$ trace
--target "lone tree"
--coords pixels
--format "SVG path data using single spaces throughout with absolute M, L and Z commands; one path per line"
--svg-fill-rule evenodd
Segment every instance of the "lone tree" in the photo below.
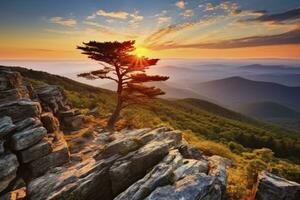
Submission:
M 87 43 L 83 43 L 83 46 L 77 46 L 78 49 L 82 50 L 82 54 L 88 55 L 88 58 L 99 61 L 103 68 L 101 69 L 77 75 L 91 80 L 98 79 L 109 79 L 117 83 L 117 104 L 108 122 L 106 127 L 109 131 L 113 131 L 121 110 L 126 107 L 133 104 L 140 104 L 145 102 L 149 99 L 154 98 L 159 95 L 165 94 L 160 88 L 145 86 L 143 83 L 155 81 L 165 81 L 170 77 L 155 75 L 146 75 L 145 70 L 152 66 L 156 65 L 159 59 L 150 59 L 146 57 L 139 57 L 133 54 L 135 47 L 134 48 L 135 41 L 113 42 L 101 42 L 91 41 Z

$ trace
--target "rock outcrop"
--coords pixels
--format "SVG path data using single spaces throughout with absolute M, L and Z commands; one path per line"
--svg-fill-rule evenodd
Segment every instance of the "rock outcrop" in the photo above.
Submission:
M 262 172 L 259 176 L 259 181 L 257 190 L 256 197 L 255 199 L 260 200 L 268 200 L 272 199 L 281 200 L 298 200 L 300 196 L 300 184 L 295 182 L 289 181 L 285 179 L 268 172 Z
M 71 108 L 71 107 L 68 102 L 63 90 L 59 87 L 57 86 L 50 85 L 46 86 L 40 87 L 36 89 L 36 93 L 41 102 L 44 111 L 53 113 L 60 121 L 65 129 L 72 130 L 79 130 L 82 124 L 83 124 L 83 120 L 84 118 L 80 111 L 81 110 Z
M 24 81 L 19 73 L 5 70 L 0 70 L 0 199 L 11 198 L 22 195 L 21 189 L 31 180 L 46 173 L 50 169 L 64 164 L 69 161 L 69 153 L 68 148 L 63 136 L 61 134 L 57 122 L 52 115 L 43 113 L 42 107 L 38 101 L 34 101 L 30 98 L 33 94 L 30 95 L 27 89 L 30 85 L 23 85 Z
M 117 132 L 110 136 L 116 140 L 110 142 L 103 136 L 108 134 L 104 132 L 98 133 L 87 148 L 95 148 L 90 151 L 88 159 L 70 165 L 57 168 L 36 179 L 32 180 L 28 185 L 28 198 L 34 200 L 43 199 L 47 200 L 58 199 L 91 199 L 112 200 L 110 199 L 123 200 L 162 199 L 181 199 L 181 198 L 193 200 L 206 199 L 221 199 L 224 193 L 222 180 L 226 179 L 226 174 L 223 174 L 223 168 L 217 168 L 209 161 L 217 159 L 197 154 L 198 159 L 190 158 L 190 155 L 180 153 L 180 145 L 182 148 L 182 140 L 180 131 L 174 131 L 164 127 L 151 130 L 145 129 Z M 220 158 L 218 161 L 222 166 L 226 167 L 227 163 Z M 85 148 L 81 152 L 87 152 Z M 188 145 L 187 148 L 193 148 Z

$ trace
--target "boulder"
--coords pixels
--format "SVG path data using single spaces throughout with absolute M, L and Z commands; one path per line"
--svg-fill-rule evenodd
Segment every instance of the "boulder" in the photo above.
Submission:
M 70 157 L 68 147 L 64 139 L 61 137 L 56 141 L 52 144 L 51 149 L 52 147 L 52 151 L 51 153 L 37 159 L 27 164 L 30 173 L 30 177 L 33 178 L 40 176 L 47 172 L 50 169 L 55 167 L 60 166 L 68 162 L 69 162 Z
M 0 104 L 0 117 L 7 116 L 11 117 L 14 123 L 15 122 L 20 121 L 31 117 L 36 118 L 34 117 L 39 117 L 41 110 L 40 104 L 38 102 L 34 102 L 30 100 L 22 99 L 21 100 L 13 101 L 7 102 L 9 103 Z
M 209 170 L 208 174 L 217 178 L 220 182 L 222 187 L 221 188 L 223 192 L 225 192 L 227 184 L 227 176 L 226 169 L 232 165 L 232 161 L 226 158 L 219 156 L 215 155 L 208 158 L 209 162 Z
M 0 69 L 0 91 L 8 90 L 20 87 L 22 87 L 22 77 L 19 72 L 12 71 L 5 69 Z
M 183 164 L 175 170 L 174 171 L 174 176 L 176 180 L 178 180 L 182 177 L 183 177 L 194 174 L 198 173 L 202 173 L 207 174 L 208 170 L 208 162 L 203 160 L 202 161 L 198 160 L 190 159 L 183 159 Z
M 106 158 L 115 155 L 125 155 L 128 153 L 138 149 L 139 147 L 139 145 L 137 141 L 132 138 L 125 138 L 123 139 L 114 141 L 108 144 L 104 150 L 102 151 L 100 155 L 95 156 L 95 158 L 99 160 L 100 159 Z
M 117 196 L 114 200 L 141 200 L 145 199 L 148 195 L 158 187 L 173 183 L 175 181 L 174 177 L 174 173 L 173 173 L 176 168 L 183 165 L 183 158 L 177 150 L 172 150 L 164 159 L 164 160 L 157 165 L 145 176 L 141 179 L 136 182 L 129 187 L 123 192 Z
M 168 154 L 169 150 L 168 144 L 163 141 L 159 142 L 154 141 L 144 146 L 135 152 L 132 152 L 123 158 L 116 161 L 109 171 L 112 184 L 113 195 L 117 195 L 123 191 L 136 181 L 143 177 L 149 169 L 150 169 L 164 158 Z
M 45 112 L 52 112 L 56 115 L 57 115 L 59 111 L 63 111 L 68 110 L 70 109 L 68 105 L 67 104 L 67 100 L 63 91 L 59 86 L 51 85 L 46 85 L 48 86 L 43 86 L 36 89 L 36 93 L 41 102 L 42 107 Z
M 13 135 L 11 139 L 11 145 L 12 149 L 17 151 L 22 150 L 28 148 L 37 143 L 43 138 L 46 136 L 47 132 L 47 130 L 43 127 L 37 127 L 39 128 L 35 128 L 18 132 Z
M 255 199 L 258 200 L 268 200 L 272 199 L 281 200 L 298 200 L 300 196 L 300 184 L 295 182 L 293 182 L 277 176 L 271 173 L 267 172 L 262 172 L 259 176 L 258 180 L 259 180 L 257 191 Z
M 5 137 L 5 136 L 11 132 L 15 129 L 15 126 L 12 121 L 10 117 L 6 116 L 2 117 L 0 117 L 0 139 Z
M 0 192 L 1 192 L 6 189 L 9 185 L 16 177 L 16 173 L 19 166 L 19 164 L 17 158 L 14 154 L 8 153 L 10 154 L 1 155 L 0 158 Z
M 23 80 L 23 84 L 26 88 L 28 92 L 30 99 L 35 100 L 37 100 L 37 95 L 32 85 L 29 81 Z
M 159 187 L 152 192 L 145 200 L 162 200 L 160 199 L 167 200 L 182 200 L 180 199 L 189 200 L 220 200 L 222 197 L 222 193 L 220 183 L 217 178 L 200 174 L 194 174 L 186 177 L 178 181 L 173 185 L 168 185 L 163 187 Z
M 43 176 L 40 177 L 29 182 L 28 187 L 27 193 L 30 200 L 36 200 L 73 199 L 94 199 L 109 200 L 113 199 L 112 194 L 110 180 L 108 170 L 109 166 L 118 158 L 114 156 L 108 159 L 97 161 L 91 158 L 84 161 L 74 166 L 67 168 L 63 167 L 59 169 L 51 171 Z
M 30 117 L 18 122 L 14 125 L 16 125 L 16 131 L 22 131 L 31 129 L 36 128 L 42 126 L 42 125 L 41 121 L 37 118 L 32 118 Z
M 82 115 L 74 115 L 76 116 L 72 116 L 64 117 L 62 118 L 62 122 L 63 124 L 65 129 L 72 130 L 79 130 L 81 127 L 84 121 L 84 116 Z
M 76 115 L 80 115 L 81 113 L 79 109 L 72 109 L 65 111 L 61 111 L 59 112 L 59 116 L 63 118 L 66 117 L 71 117 Z
M 178 148 L 180 152 L 183 156 L 183 157 L 187 159 L 191 159 L 202 160 L 203 158 L 203 152 L 199 149 L 190 145 L 184 144 L 183 144 Z
M 60 126 L 58 119 L 50 112 L 46 112 L 48 113 L 43 113 L 41 116 L 41 120 L 43 124 L 43 126 L 47 129 L 48 133 L 52 133 L 60 130 L 59 126 Z
M 23 162 L 21 163 L 26 163 L 30 162 L 34 160 L 36 160 L 51 153 L 52 149 L 51 145 L 49 141 L 45 139 L 43 139 L 38 143 L 34 145 L 29 148 L 19 152 L 18 151 L 20 159 Z
M 12 101 L 18 100 L 24 98 L 29 98 L 28 92 L 26 88 L 26 87 L 23 86 L 18 88 L 2 91 L 0 93 L 0 103 L 2 103 Z

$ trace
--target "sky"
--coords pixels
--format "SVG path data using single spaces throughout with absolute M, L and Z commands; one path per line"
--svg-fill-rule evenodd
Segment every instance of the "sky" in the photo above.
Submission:
M 102 42 L 107 41 L 116 41 L 135 40 L 139 53 L 149 57 L 168 58 L 300 58 L 300 0 L 294 0 L 165 0 L 24 0 L 0 0 L 0 59 L 31 59 L 35 60 L 79 59 L 85 58 L 75 46 L 93 40 Z

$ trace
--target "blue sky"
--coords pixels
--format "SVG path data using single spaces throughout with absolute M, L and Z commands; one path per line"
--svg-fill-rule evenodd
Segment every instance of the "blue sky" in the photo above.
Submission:
M 294 36 L 299 29 L 300 9 L 300 0 L 294 0 L 177 0 L 153 0 L 149 1 L 135 0 L 0 0 L 0 36 L 1 48 L 21 51 L 17 44 L 23 44 L 22 49 L 36 49 L 65 51 L 72 51 L 77 41 L 92 39 L 97 40 L 117 40 L 136 39 L 138 44 L 152 50 L 167 50 L 174 51 L 174 49 L 217 49 L 260 46 L 269 45 L 276 45 L 275 39 L 281 45 L 295 45 L 299 43 L 299 37 Z M 244 39 L 251 36 L 251 44 L 245 43 Z M 288 39 L 284 38 L 276 36 L 288 33 Z M 266 44 L 261 41 L 264 36 L 268 36 Z M 284 19 L 276 19 L 277 15 L 284 15 Z M 271 20 L 263 20 L 259 17 L 267 18 Z M 62 42 L 69 38 L 69 42 Z

